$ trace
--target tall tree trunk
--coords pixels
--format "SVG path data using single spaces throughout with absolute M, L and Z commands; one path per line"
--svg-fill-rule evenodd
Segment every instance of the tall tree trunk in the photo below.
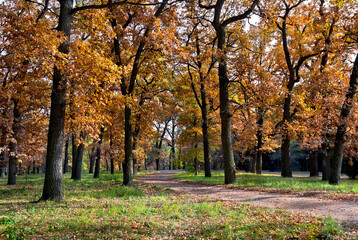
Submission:
M 262 150 L 257 150 L 256 165 L 256 174 L 262 174 Z
M 75 164 L 76 164 L 75 168 L 75 172 L 73 178 L 71 179 L 76 180 L 81 180 L 82 168 L 83 156 L 85 148 L 84 143 L 80 143 L 80 145 L 78 147 L 77 151 Z
M 89 173 L 94 173 L 94 168 L 96 156 L 96 149 L 93 145 L 91 152 L 89 149 L 88 152 L 89 158 L 90 160 L 89 165 L 90 163 L 89 169 Z
M 132 137 L 132 127 L 131 122 L 132 110 L 130 106 L 126 105 L 125 108 L 125 158 L 123 164 L 123 184 L 130 187 L 133 183 L 133 166 Z M 121 91 L 123 95 L 128 96 L 132 94 L 134 90 L 141 63 L 140 61 L 147 41 L 147 37 L 150 33 L 152 29 L 152 24 L 146 27 L 144 33 L 140 42 L 139 43 L 133 62 L 130 79 L 127 84 L 123 77 L 121 84 Z M 121 59 L 120 46 L 118 39 L 114 37 L 114 44 L 115 54 L 118 59 L 117 64 L 120 67 L 122 67 Z M 165 7 L 169 0 L 163 0 L 160 5 L 154 13 L 154 17 L 158 18 L 163 11 Z M 114 18 L 111 23 L 113 28 L 118 24 Z M 132 20 L 130 19 L 128 23 Z
M 94 178 L 99 178 L 100 174 L 101 162 L 101 157 L 102 145 L 104 129 L 102 126 L 100 130 L 99 140 L 96 152 L 95 166 L 94 173 Z
M 322 154 L 322 181 L 329 181 L 330 169 L 329 146 L 328 142 L 329 134 L 327 133 L 326 132 L 324 141 L 321 148 Z M 330 48 L 332 44 L 331 37 L 334 33 L 334 28 L 336 24 L 335 20 L 331 23 L 330 27 L 325 35 L 325 47 L 324 52 L 321 59 L 320 71 L 323 75 L 325 69 L 328 62 L 328 57 L 330 52 L 329 49 Z M 320 3 L 319 13 L 322 22 L 326 22 L 327 20 L 325 12 L 324 13 L 325 0 L 321 0 Z M 330 120 L 328 120 L 328 114 L 325 114 L 322 116 L 327 119 L 323 124 L 325 129 L 327 129 L 327 125 L 329 124 Z M 327 113 L 329 112 L 328 106 L 327 108 L 326 106 Z M 324 96 L 325 99 L 328 96 Z
M 4 150 L 0 150 L 0 178 L 5 177 L 6 167 L 6 151 Z M 0 129 L 1 130 L 0 135 L 1 133 L 0 140 L 0 146 L 4 146 L 6 143 L 7 129 L 5 125 L 3 124 Z M 3 87 L 7 86 L 6 85 L 6 82 L 4 80 Z M 4 112 L 3 110 L 2 115 L 5 116 L 6 114 L 5 110 Z
M 5 177 L 6 161 L 6 153 L 3 149 L 3 151 L 0 151 L 0 178 Z
M 175 154 L 176 156 L 175 147 L 175 141 L 174 134 L 173 137 L 171 143 L 170 155 L 169 170 L 174 170 L 175 168 L 175 156 L 176 158 Z M 174 131 L 171 133 L 173 133 Z
M 317 158 L 317 150 L 314 150 L 310 151 L 309 160 L 310 158 L 310 177 L 318 177 L 319 175 L 318 165 Z
M 229 83 L 229 79 L 227 73 L 227 66 L 225 52 L 226 33 L 225 28 L 220 25 L 215 27 L 218 39 L 219 61 L 219 83 L 220 107 L 221 129 L 221 137 L 223 157 L 224 164 L 225 184 L 230 184 L 236 182 L 236 174 L 232 143 L 231 116 L 229 106 L 229 91 L 228 87 Z
M 194 160 L 194 164 L 195 176 L 197 176 L 199 171 L 199 162 L 197 156 L 197 150 L 198 144 L 196 140 L 196 136 L 195 135 L 195 140 L 194 140 L 195 142 L 194 147 L 195 155 Z
M 204 165 L 205 177 L 211 177 L 210 161 L 209 148 L 208 122 L 207 113 L 207 104 L 205 84 L 205 78 L 202 67 L 202 63 L 200 59 L 201 51 L 199 43 L 199 39 L 197 37 L 196 42 L 196 48 L 197 56 L 199 59 L 197 62 L 198 69 L 200 81 L 200 93 L 201 99 L 199 99 L 197 92 L 195 87 L 194 80 L 191 73 L 190 72 L 190 66 L 188 62 L 188 67 L 189 75 L 191 79 L 191 86 L 195 96 L 197 103 L 200 108 L 201 112 L 202 124 L 203 142 L 204 154 Z M 208 75 L 212 68 L 210 67 L 207 73 Z M 213 65 L 214 63 L 214 59 L 212 63 Z
M 132 109 L 128 106 L 125 106 L 125 158 L 123 164 L 123 175 L 124 173 L 123 183 L 124 185 L 129 186 L 133 185 L 133 164 L 132 137 L 132 126 L 130 122 L 131 117 L 132 113 Z
M 69 154 L 68 150 L 69 148 L 69 140 L 68 137 L 65 143 L 65 154 L 63 166 L 63 174 L 67 173 L 68 171 Z
M 219 67 L 218 75 L 219 77 L 219 84 L 220 106 L 221 130 L 221 136 L 222 148 L 224 164 L 225 184 L 230 184 L 236 182 L 236 175 L 234 158 L 232 145 L 231 128 L 231 115 L 229 107 L 229 92 L 228 88 L 229 82 L 227 67 L 226 39 L 226 32 L 225 28 L 230 24 L 244 19 L 248 17 L 258 3 L 258 0 L 254 0 L 250 8 L 240 15 L 234 16 L 225 20 L 221 20 L 221 14 L 223 6 L 225 2 L 224 0 L 217 0 L 215 5 L 213 5 L 214 13 L 214 17 L 211 23 L 215 30 L 217 38 L 218 57 Z M 202 7 L 202 6 L 199 0 L 199 6 Z
M 140 125 L 141 117 L 142 117 L 140 113 L 139 112 L 136 116 L 135 127 L 134 126 L 133 138 L 133 142 L 132 151 L 136 151 L 138 147 L 138 140 L 140 133 L 141 130 Z M 133 175 L 136 175 L 139 169 L 139 164 L 137 154 L 133 154 Z M 145 101 L 145 99 L 141 96 L 140 100 L 139 101 L 139 106 L 142 107 Z
M 156 144 L 156 149 L 155 149 L 156 151 L 155 155 L 156 157 L 155 161 L 156 165 L 156 169 L 157 171 L 160 170 L 160 160 L 159 153 L 160 155 L 159 143 L 157 139 Z
M 206 94 L 205 87 L 203 83 L 201 83 L 201 99 L 202 104 L 201 108 L 202 120 L 203 143 L 204 153 L 204 165 L 205 177 L 211 177 L 211 169 L 210 156 L 209 151 L 210 153 L 209 143 L 208 124 L 207 111 Z
M 71 179 L 75 179 L 76 171 L 77 162 L 76 164 L 77 157 L 78 145 L 76 143 L 76 134 L 74 133 L 72 133 L 72 164 Z
M 134 154 L 133 152 L 133 175 L 135 176 L 137 174 L 139 166 L 137 155 L 138 154 Z M 137 140 L 135 139 L 133 139 L 133 151 L 136 151 L 137 149 Z
M 339 185 L 340 183 L 341 172 L 344 149 L 345 140 L 348 123 L 349 118 L 353 106 L 355 94 L 356 94 L 358 81 L 358 53 L 357 55 L 354 64 L 350 79 L 348 92 L 346 93 L 345 100 L 342 107 L 338 126 L 335 138 L 334 148 L 332 160 L 331 165 L 331 169 L 330 174 L 329 183 L 333 185 Z
M 33 160 L 32 173 L 32 174 L 36 174 L 36 164 L 35 160 Z
M 110 173 L 113 174 L 115 173 L 115 169 L 113 168 L 115 168 L 114 163 L 114 156 L 112 153 L 110 156 Z
M 282 44 L 286 63 L 288 71 L 288 82 L 286 86 L 287 90 L 285 94 L 283 110 L 282 129 L 281 157 L 281 177 L 292 177 L 291 161 L 290 154 L 290 138 L 288 126 L 291 121 L 291 111 L 290 109 L 291 105 L 292 91 L 295 83 L 299 81 L 299 76 L 298 72 L 300 65 L 294 66 L 291 59 L 291 55 L 289 51 L 288 45 L 287 32 L 287 24 L 286 22 L 290 12 L 293 8 L 286 4 L 285 14 L 282 18 L 283 22 L 281 27 L 277 22 L 277 26 L 281 32 Z M 302 60 L 301 58 L 299 62 Z
M 46 161 L 45 180 L 41 200 L 52 200 L 59 201 L 63 200 L 62 185 L 62 154 L 64 142 L 65 108 L 66 110 L 66 77 L 55 65 L 54 69 L 52 90 L 51 97 L 51 101 L 50 118 L 48 134 L 48 139 Z M 71 10 L 73 6 L 73 0 L 60 0 L 60 9 L 59 22 L 57 28 L 57 30 L 64 33 L 67 37 L 67 41 L 61 44 L 58 50 L 66 55 L 69 51 L 71 26 L 72 18 Z
M 290 113 L 291 97 L 291 93 L 287 93 L 284 102 L 284 111 L 282 133 L 281 157 L 281 176 L 284 177 L 292 177 L 291 161 L 290 154 L 290 139 L 288 127 L 288 123 L 290 122 Z
M 20 119 L 20 114 L 18 106 L 18 100 L 16 99 L 12 99 L 14 105 L 13 108 L 13 113 L 12 134 L 12 139 L 9 144 L 9 157 L 8 178 L 8 185 L 14 185 L 16 184 L 17 162 L 17 142 L 19 129 Z
M 53 79 L 53 84 L 51 98 L 51 108 L 49 128 L 48 135 L 48 139 L 46 161 L 45 178 L 43 192 L 41 200 L 50 200 L 61 201 L 63 200 L 62 185 L 62 151 L 64 140 L 64 132 L 65 116 L 66 102 L 65 83 L 64 79 L 59 70 L 55 66 L 55 71 Z
M 169 170 L 173 170 L 175 167 L 174 168 L 175 161 L 175 157 L 176 151 L 175 153 L 176 141 L 176 136 L 175 132 L 176 126 L 176 121 L 175 117 L 172 117 L 172 125 L 171 132 L 168 131 L 169 134 L 171 138 L 171 143 L 170 148 L 171 146 L 169 157 Z

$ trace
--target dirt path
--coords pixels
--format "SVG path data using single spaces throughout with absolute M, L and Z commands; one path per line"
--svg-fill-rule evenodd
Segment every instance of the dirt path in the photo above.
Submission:
M 233 189 L 229 189 L 224 187 L 204 185 L 196 183 L 181 182 L 174 179 L 172 175 L 176 172 L 163 171 L 148 175 L 138 178 L 139 181 L 149 184 L 158 185 L 173 189 L 174 191 L 205 196 L 215 199 L 227 200 L 253 204 L 260 207 L 266 207 L 289 210 L 319 216 L 331 217 L 343 222 L 350 224 L 358 225 L 358 202 L 333 200 L 329 200 L 316 198 L 297 196 L 299 195 L 273 193 L 254 191 L 248 191 Z

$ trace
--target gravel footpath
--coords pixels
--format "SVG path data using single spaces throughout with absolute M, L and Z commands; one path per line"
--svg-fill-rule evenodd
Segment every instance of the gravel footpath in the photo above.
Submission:
M 235 189 L 231 189 L 219 186 L 205 185 L 198 183 L 181 182 L 173 178 L 173 175 L 177 172 L 169 171 L 163 171 L 137 178 L 140 181 L 149 184 L 162 186 L 173 190 L 179 192 L 190 194 L 194 194 L 209 197 L 216 200 L 223 200 L 236 201 L 246 203 L 250 203 L 256 206 L 289 210 L 306 214 L 310 214 L 316 216 L 322 216 L 326 217 L 330 216 L 338 221 L 352 225 L 358 225 L 358 202 L 349 201 L 333 200 L 322 199 L 311 197 L 305 197 L 292 194 L 285 194 L 254 191 L 248 191 Z

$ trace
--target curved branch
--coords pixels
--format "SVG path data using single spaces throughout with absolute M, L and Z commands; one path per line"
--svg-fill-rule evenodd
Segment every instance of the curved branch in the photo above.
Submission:
M 203 1 L 199 0 L 198 3 L 200 8 L 208 9 L 208 10 L 213 9 L 217 6 L 215 5 L 203 5 L 201 2 Z
M 44 7 L 43 9 L 37 18 L 36 21 L 37 22 L 44 16 L 47 11 L 48 10 L 49 0 L 45 0 Z
M 195 98 L 201 110 L 202 106 L 202 105 L 200 101 L 196 90 L 195 87 L 192 74 L 190 70 L 190 64 L 188 64 L 188 73 L 190 77 L 191 83 L 191 87 L 193 91 Z
M 117 6 L 125 4 L 133 5 L 146 6 L 152 6 L 159 5 L 163 4 L 161 2 L 155 3 L 139 3 L 131 2 L 127 0 L 122 0 L 124 1 L 114 2 L 108 2 L 107 4 L 103 4 L 97 5 L 98 4 L 82 6 L 80 7 L 76 7 L 71 10 L 71 13 L 74 14 L 80 11 L 94 9 L 102 9 Z
M 295 81 L 295 82 L 299 82 L 300 78 L 299 74 L 299 70 L 303 63 L 310 58 L 318 55 L 318 53 L 314 53 L 312 54 L 311 54 L 301 57 L 297 63 L 297 64 L 294 68 L 296 76 Z
M 244 12 L 244 13 L 230 18 L 226 20 L 222 23 L 223 28 L 224 27 L 234 22 L 245 19 L 246 18 L 250 15 L 256 6 L 258 4 L 259 0 L 254 0 L 252 4 L 249 9 Z

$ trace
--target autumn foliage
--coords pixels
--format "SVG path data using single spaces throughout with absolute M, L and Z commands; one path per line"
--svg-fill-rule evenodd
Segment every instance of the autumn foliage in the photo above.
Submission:
M 61 159 L 65 140 L 72 140 L 71 150 L 81 146 L 89 151 L 90 158 L 97 156 L 99 168 L 107 166 L 124 169 L 124 184 L 131 185 L 136 170 L 147 168 L 180 168 L 192 160 L 196 169 L 204 162 L 206 177 L 210 176 L 211 153 L 222 148 L 226 174 L 233 174 L 226 183 L 235 182 L 234 150 L 242 157 L 249 155 L 253 158 L 253 172 L 262 173 L 262 155 L 281 149 L 282 176 L 291 177 L 290 142 L 297 142 L 303 150 L 321 151 L 329 157 L 329 152 L 338 146 L 337 128 L 343 133 L 343 155 L 351 165 L 357 158 L 358 143 L 356 98 L 354 88 L 355 70 L 353 62 L 357 53 L 358 22 L 356 1 L 314 1 L 292 0 L 248 1 L 175 1 L 140 1 L 98 1 L 94 0 L 78 1 L 67 0 L 55 1 L 42 1 L 11 0 L 0 3 L 0 135 L 0 168 L 9 167 L 9 184 L 17 183 L 15 176 L 31 167 L 45 166 L 44 160 Z M 54 99 L 59 93 L 64 100 L 62 116 L 65 125 L 58 130 L 48 122 L 55 110 Z M 57 130 L 63 131 L 52 155 L 47 146 Z M 65 5 L 70 9 L 66 12 L 62 9 Z M 324 165 L 328 175 L 330 166 Z

